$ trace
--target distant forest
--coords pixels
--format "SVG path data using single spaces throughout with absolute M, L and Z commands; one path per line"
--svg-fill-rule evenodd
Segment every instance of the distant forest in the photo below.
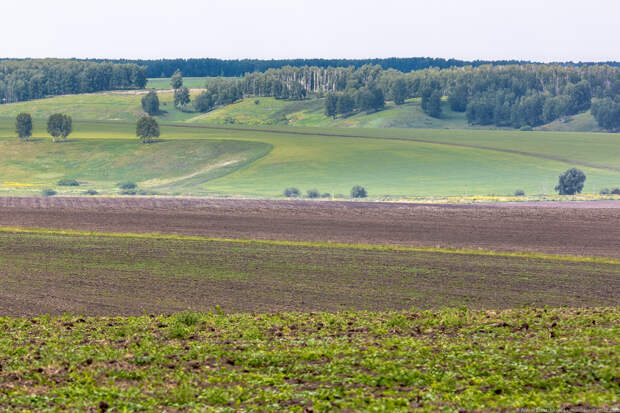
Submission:
M 453 67 L 462 67 L 469 66 L 476 67 L 486 65 L 503 66 L 507 65 L 535 63 L 535 62 L 511 60 L 501 60 L 495 61 L 481 60 L 467 61 L 463 60 L 423 57 L 401 58 L 390 58 L 360 59 L 290 59 L 268 60 L 251 59 L 229 60 L 206 58 L 178 59 L 143 60 L 110 60 L 115 63 L 133 63 L 146 68 L 148 77 L 170 77 L 178 68 L 186 77 L 214 77 L 218 76 L 233 77 L 242 76 L 247 73 L 264 72 L 270 69 L 277 69 L 285 67 L 316 67 L 320 68 L 337 67 L 350 67 L 357 68 L 367 65 L 377 65 L 384 69 L 393 69 L 403 72 L 407 72 L 430 68 L 446 69 Z M 620 67 L 620 62 L 589 62 L 581 63 L 563 62 L 557 64 L 575 66 L 605 65 Z M 104 61 L 95 59 L 94 61 Z
M 169 76 L 177 72 L 177 76 L 208 76 L 204 91 L 195 100 L 193 107 L 200 112 L 211 110 L 214 106 L 232 103 L 246 96 L 271 96 L 279 99 L 300 100 L 310 96 L 325 97 L 325 114 L 332 117 L 347 116 L 360 111 L 372 112 L 384 109 L 386 99 L 401 105 L 407 98 L 421 98 L 421 107 L 431 117 L 442 118 L 442 99 L 446 98 L 452 111 L 465 112 L 469 124 L 488 125 L 518 128 L 531 128 L 589 110 L 603 129 L 614 131 L 620 130 L 620 64 L 616 62 L 605 64 L 546 64 L 502 61 L 498 62 L 468 61 L 422 58 L 402 58 L 360 60 L 226 60 L 212 59 L 129 60 L 107 61 L 63 59 L 18 59 L 0 60 L 0 102 L 7 103 L 63 94 L 85 93 L 118 89 L 140 89 L 145 87 L 148 76 Z M 184 88 L 175 93 L 175 101 L 186 95 L 179 103 L 182 107 L 189 103 L 189 92 Z
M 101 63 L 90 61 L 80 61 L 68 59 L 9 59 L 0 61 L 0 103 L 9 103 L 65 94 L 87 93 L 110 90 L 127 89 L 141 89 L 146 86 L 147 80 L 145 68 L 132 63 L 125 63 L 121 64 L 109 62 Z

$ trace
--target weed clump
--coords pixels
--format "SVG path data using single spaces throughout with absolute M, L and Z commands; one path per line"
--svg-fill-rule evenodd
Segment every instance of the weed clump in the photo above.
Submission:
M 137 188 L 137 185 L 133 182 L 124 182 L 117 184 L 117 187 L 123 190 L 133 190 Z
M 74 179 L 62 179 L 56 184 L 59 186 L 78 186 L 80 185 L 79 182 Z
M 294 187 L 289 187 L 291 188 L 286 188 L 284 191 L 284 196 L 287 197 L 291 198 L 292 197 L 299 197 L 300 195 L 300 190 Z
M 312 199 L 321 197 L 320 196 L 320 194 L 318 190 L 314 189 L 311 189 L 307 191 L 307 197 Z
M 49 188 L 45 188 L 47 189 L 43 189 L 42 194 L 42 195 L 46 197 L 51 196 L 53 196 L 57 194 L 58 193 L 54 190 Z

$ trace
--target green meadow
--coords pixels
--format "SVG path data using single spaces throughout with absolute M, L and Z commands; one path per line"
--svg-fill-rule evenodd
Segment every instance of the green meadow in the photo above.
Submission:
M 617 158 L 618 134 L 400 129 L 329 129 L 276 127 L 213 127 L 175 123 L 162 123 L 160 141 L 146 146 L 138 143 L 133 122 L 77 121 L 67 143 L 52 144 L 46 135 L 44 120 L 36 120 L 33 142 L 20 143 L 13 133 L 13 119 L 0 120 L 0 191 L 5 194 L 32 193 L 53 185 L 61 178 L 70 178 L 86 181 L 90 187 L 108 193 L 114 180 L 133 180 L 141 187 L 168 194 L 279 197 L 285 187 L 295 186 L 303 191 L 313 188 L 345 197 L 355 184 L 364 185 L 372 197 L 452 196 L 471 195 L 508 195 L 521 188 L 529 195 L 551 193 L 560 173 L 579 162 L 592 166 L 580 166 L 587 174 L 585 193 L 605 187 L 620 186 L 620 173 Z M 124 162 L 135 163 L 135 167 L 116 168 Z M 518 149 L 528 155 L 505 152 Z M 57 188 L 59 193 L 76 189 Z M 184 179 L 190 175 L 201 179 Z
M 584 192 L 595 193 L 603 187 L 620 187 L 619 134 L 583 132 L 530 132 L 469 128 L 463 114 L 451 112 L 444 101 L 444 117 L 440 120 L 429 118 L 419 108 L 419 100 L 411 99 L 398 107 L 389 102 L 385 111 L 334 119 L 324 117 L 322 100 L 312 99 L 296 102 L 266 98 L 248 99 L 202 114 L 193 112 L 190 104 L 183 112 L 174 107 L 170 91 L 159 91 L 161 113 L 158 117 L 162 133 L 160 141 L 148 146 L 139 145 L 135 133 L 135 120 L 142 115 L 140 103 L 144 91 L 132 91 L 63 96 L 0 106 L 0 194 L 35 194 L 65 178 L 76 179 L 85 186 L 77 188 L 55 188 L 59 194 L 78 193 L 90 188 L 107 195 L 117 193 L 116 181 L 133 181 L 145 190 L 166 194 L 268 197 L 280 197 L 285 187 L 297 187 L 303 192 L 312 189 L 346 198 L 353 185 L 364 185 L 373 199 L 382 198 L 466 196 L 507 196 L 520 189 L 528 195 L 551 195 L 560 173 L 573 166 L 581 167 L 588 176 Z M 67 113 L 74 118 L 74 130 L 68 142 L 52 145 L 45 131 L 45 118 L 56 112 Z M 18 142 L 14 130 L 14 117 L 21 112 L 31 113 L 35 120 L 34 139 L 26 144 Z M 580 125 L 587 124 L 589 114 L 579 114 L 572 122 Z M 167 80 L 151 80 L 153 87 L 164 87 Z M 550 131 L 566 125 L 545 125 Z M 185 79 L 188 85 L 205 79 Z

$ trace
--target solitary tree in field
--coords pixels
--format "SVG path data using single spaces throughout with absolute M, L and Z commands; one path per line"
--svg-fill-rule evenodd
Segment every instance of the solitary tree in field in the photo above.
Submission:
M 26 113 L 19 113 L 16 118 L 16 131 L 21 141 L 27 141 L 31 137 L 32 133 L 32 118 L 30 114 Z
M 149 116 L 145 116 L 140 118 L 137 122 L 136 132 L 136 136 L 140 137 L 142 144 L 151 143 L 153 138 L 156 138 L 160 136 L 160 133 L 158 124 L 154 118 Z
M 171 79 L 170 83 L 173 89 L 178 89 L 182 87 L 183 85 L 183 80 L 181 70 L 177 69 L 172 76 Z
M 141 101 L 143 110 L 151 116 L 155 115 L 159 113 L 159 100 L 157 94 L 154 90 L 152 90 L 143 96 Z
M 180 109 L 182 111 L 185 105 L 190 103 L 190 96 L 189 91 L 187 87 L 182 87 L 174 90 L 174 105 Z
M 586 179 L 586 175 L 579 169 L 575 168 L 571 168 L 559 176 L 559 182 L 555 189 L 561 195 L 573 195 L 576 193 L 581 193 Z
M 337 103 L 338 99 L 337 95 L 333 93 L 329 93 L 326 98 L 325 105 L 325 115 L 334 119 L 336 118 L 337 110 Z
M 351 197 L 354 198 L 363 198 L 367 197 L 367 192 L 365 188 L 359 185 L 355 185 L 351 190 Z
M 53 142 L 56 142 L 59 137 L 63 140 L 66 140 L 67 136 L 72 132 L 72 119 L 69 115 L 59 114 L 52 114 L 48 119 L 47 124 L 47 131 L 52 137 Z

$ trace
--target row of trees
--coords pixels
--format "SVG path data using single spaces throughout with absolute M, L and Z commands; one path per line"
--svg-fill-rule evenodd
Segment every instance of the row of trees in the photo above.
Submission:
M 248 73 L 265 72 L 270 69 L 279 69 L 287 66 L 294 67 L 316 67 L 320 68 L 347 67 L 359 68 L 364 65 L 377 65 L 385 69 L 392 69 L 405 72 L 430 68 L 445 68 L 471 66 L 476 67 L 489 64 L 494 65 L 504 65 L 530 63 L 516 60 L 488 61 L 482 60 L 467 61 L 452 59 L 421 57 L 411 58 L 337 59 L 290 59 L 268 60 L 253 59 L 227 60 L 208 58 L 146 60 L 112 60 L 117 63 L 133 63 L 146 68 L 148 77 L 158 77 L 163 78 L 172 76 L 176 70 L 181 70 L 186 76 L 197 77 L 215 77 L 219 76 L 234 77 L 242 76 Z
M 27 60 L 0 60 L 0 103 L 9 103 L 65 94 L 89 93 L 108 90 L 125 89 L 140 89 L 145 87 L 147 81 L 145 68 L 134 64 L 103 63 L 56 59 L 29 59 Z
M 57 113 L 49 116 L 47 122 L 47 131 L 52 137 L 52 142 L 58 142 L 60 140 L 65 141 L 72 131 L 72 119 L 69 115 Z M 140 139 L 142 143 L 151 143 L 153 139 L 159 137 L 160 133 L 158 124 L 154 118 L 149 116 L 144 116 L 137 121 L 136 130 L 136 134 Z M 28 141 L 32 135 L 33 129 L 33 125 L 32 116 L 28 113 L 21 113 L 16 116 L 15 129 L 21 141 Z
M 57 113 L 49 116 L 47 122 L 47 131 L 52 137 L 52 142 L 57 142 L 59 139 L 64 141 L 72 131 L 72 119 L 69 115 Z M 32 136 L 33 128 L 33 124 L 31 115 L 27 113 L 19 113 L 16 118 L 16 132 L 21 141 L 27 141 Z

